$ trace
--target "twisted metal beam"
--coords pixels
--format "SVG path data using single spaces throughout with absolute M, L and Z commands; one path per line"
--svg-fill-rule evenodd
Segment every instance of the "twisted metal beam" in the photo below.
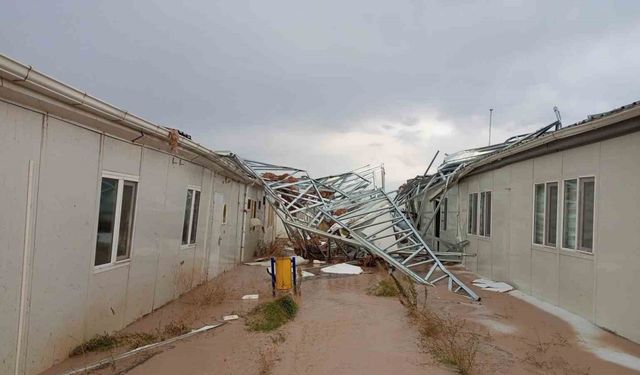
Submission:
M 284 224 L 289 236 L 307 241 L 318 235 L 354 250 L 354 257 L 367 253 L 382 259 L 394 270 L 398 270 L 418 283 L 428 285 L 446 281 L 450 291 L 463 293 L 473 300 L 480 300 L 475 293 L 448 270 L 420 235 L 413 224 L 390 195 L 377 185 L 375 176 L 380 167 L 373 167 L 314 179 L 304 170 L 236 158 L 237 162 L 250 174 L 262 182 L 270 203 Z

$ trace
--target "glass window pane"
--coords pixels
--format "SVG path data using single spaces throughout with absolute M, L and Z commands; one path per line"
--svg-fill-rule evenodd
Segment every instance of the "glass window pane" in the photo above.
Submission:
M 137 183 L 130 181 L 124 181 L 122 196 L 121 210 L 119 227 L 119 231 L 117 253 L 117 260 L 125 259 L 129 258 L 130 253 L 134 219 L 134 215 L 136 196 L 136 189 Z
M 184 245 L 188 244 L 189 225 L 191 210 L 193 195 L 193 190 L 189 189 L 187 192 L 184 215 L 182 235 L 182 244 Z
M 580 178 L 580 210 L 579 214 L 580 216 L 580 249 L 589 251 L 593 249 L 594 207 L 594 197 L 595 183 L 593 178 Z
M 486 196 L 485 201 L 485 211 L 486 215 L 485 222 L 485 236 L 489 237 L 491 234 L 491 192 L 486 192 L 485 195 Z
M 225 224 L 227 223 L 227 205 L 225 204 L 224 203 L 223 208 L 222 223 Z
M 473 233 L 472 231 L 473 227 L 472 222 L 474 216 L 473 211 L 473 195 L 471 194 L 469 194 L 468 210 L 468 233 Z
M 576 245 L 576 225 L 577 203 L 577 180 L 566 180 L 564 184 L 564 194 L 563 217 L 563 247 L 568 248 L 575 249 Z
M 472 232 L 473 234 L 477 234 L 477 218 L 478 198 L 478 193 L 474 193 L 473 196 L 473 205 L 472 203 L 473 208 L 472 227 Z
M 192 224 L 191 231 L 190 243 L 192 244 L 196 242 L 196 238 L 198 219 L 199 208 L 200 198 L 200 191 L 195 191 L 194 204 Z
M 534 243 L 539 244 L 543 244 L 544 216 L 544 201 L 545 191 L 544 184 L 535 184 L 534 210 Z
M 481 236 L 485 235 L 484 228 L 485 230 L 485 198 L 486 194 L 484 192 L 480 194 L 480 216 L 479 235 L 482 235 Z
M 118 184 L 118 180 L 109 178 L 102 178 L 98 223 L 95 263 L 95 266 L 110 263 L 111 261 L 115 216 Z
M 444 199 L 441 206 L 441 230 L 447 230 L 447 213 L 448 209 L 447 207 L 448 203 L 448 199 L 444 197 Z
M 546 187 L 546 236 L 545 243 L 548 245 L 555 246 L 557 242 L 556 243 L 557 231 L 557 220 L 558 188 L 558 184 L 554 182 L 555 183 L 548 183 Z

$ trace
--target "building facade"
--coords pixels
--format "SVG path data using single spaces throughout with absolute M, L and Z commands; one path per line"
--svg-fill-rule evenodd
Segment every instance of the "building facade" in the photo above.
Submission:
M 5 57 L 0 56 L 0 172 L 0 339 L 0 374 L 36 374 L 68 356 L 69 350 L 95 335 L 118 330 L 253 255 L 260 243 L 275 235 L 275 221 L 260 186 L 229 160 L 168 129 L 152 124 L 100 101 Z
M 428 238 L 438 237 L 449 242 L 470 241 L 465 249 L 464 266 L 484 277 L 507 282 L 524 292 L 581 316 L 599 326 L 640 343 L 640 303 L 635 288 L 640 282 L 640 175 L 637 171 L 640 160 L 640 107 L 635 103 L 610 112 L 591 117 L 587 121 L 552 132 L 534 140 L 481 159 L 465 167 L 461 178 L 448 190 L 446 207 L 437 212 L 441 225 L 429 228 Z M 433 201 L 423 205 L 425 221 L 434 214 Z M 434 192 L 428 192 L 421 198 L 427 202 Z

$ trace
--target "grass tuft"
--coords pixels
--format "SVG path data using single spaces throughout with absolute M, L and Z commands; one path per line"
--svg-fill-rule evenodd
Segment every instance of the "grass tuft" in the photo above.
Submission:
M 71 350 L 70 356 L 75 356 L 83 354 L 87 352 L 102 351 L 107 351 L 117 347 L 121 344 L 121 338 L 114 335 L 106 333 L 102 335 L 97 335 L 83 343 Z
M 131 333 L 122 333 L 97 335 L 76 347 L 70 351 L 69 356 L 76 356 L 90 352 L 107 351 L 117 348 L 124 345 L 128 345 L 130 349 L 133 349 L 164 340 L 190 332 L 190 328 L 182 322 L 171 322 L 164 326 L 163 329 L 158 329 L 156 334 L 152 333 L 137 332 Z
M 382 297 L 395 297 L 399 295 L 399 291 L 393 280 L 389 279 L 384 279 L 368 288 L 367 293 L 370 295 Z
M 298 305 L 291 296 L 287 295 L 279 298 L 273 301 L 263 303 L 257 306 L 248 314 L 246 323 L 249 329 L 253 331 L 271 331 L 276 329 L 295 317 L 298 310 Z
M 461 320 L 447 315 L 441 315 L 433 311 L 426 306 L 427 296 L 427 290 L 425 286 L 425 295 L 421 307 L 418 302 L 418 293 L 412 280 L 406 278 L 399 280 L 392 276 L 393 280 L 398 288 L 400 301 L 408 310 L 410 316 L 416 325 L 421 337 L 421 344 L 434 358 L 442 363 L 452 366 L 462 375 L 468 375 L 472 373 L 476 364 L 476 358 L 480 343 L 480 335 L 467 329 L 465 320 Z

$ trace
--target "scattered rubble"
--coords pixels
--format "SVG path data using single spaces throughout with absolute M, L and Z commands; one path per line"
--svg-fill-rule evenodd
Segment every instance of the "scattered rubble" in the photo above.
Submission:
M 480 288 L 484 290 L 502 293 L 510 291 L 514 289 L 511 285 L 503 282 L 497 282 L 487 279 L 481 278 L 473 280 L 473 285 Z
M 349 263 L 341 263 L 337 264 L 323 268 L 322 267 L 321 272 L 325 273 L 338 274 L 347 274 L 356 275 L 360 274 L 364 272 L 361 267 L 348 264 Z

